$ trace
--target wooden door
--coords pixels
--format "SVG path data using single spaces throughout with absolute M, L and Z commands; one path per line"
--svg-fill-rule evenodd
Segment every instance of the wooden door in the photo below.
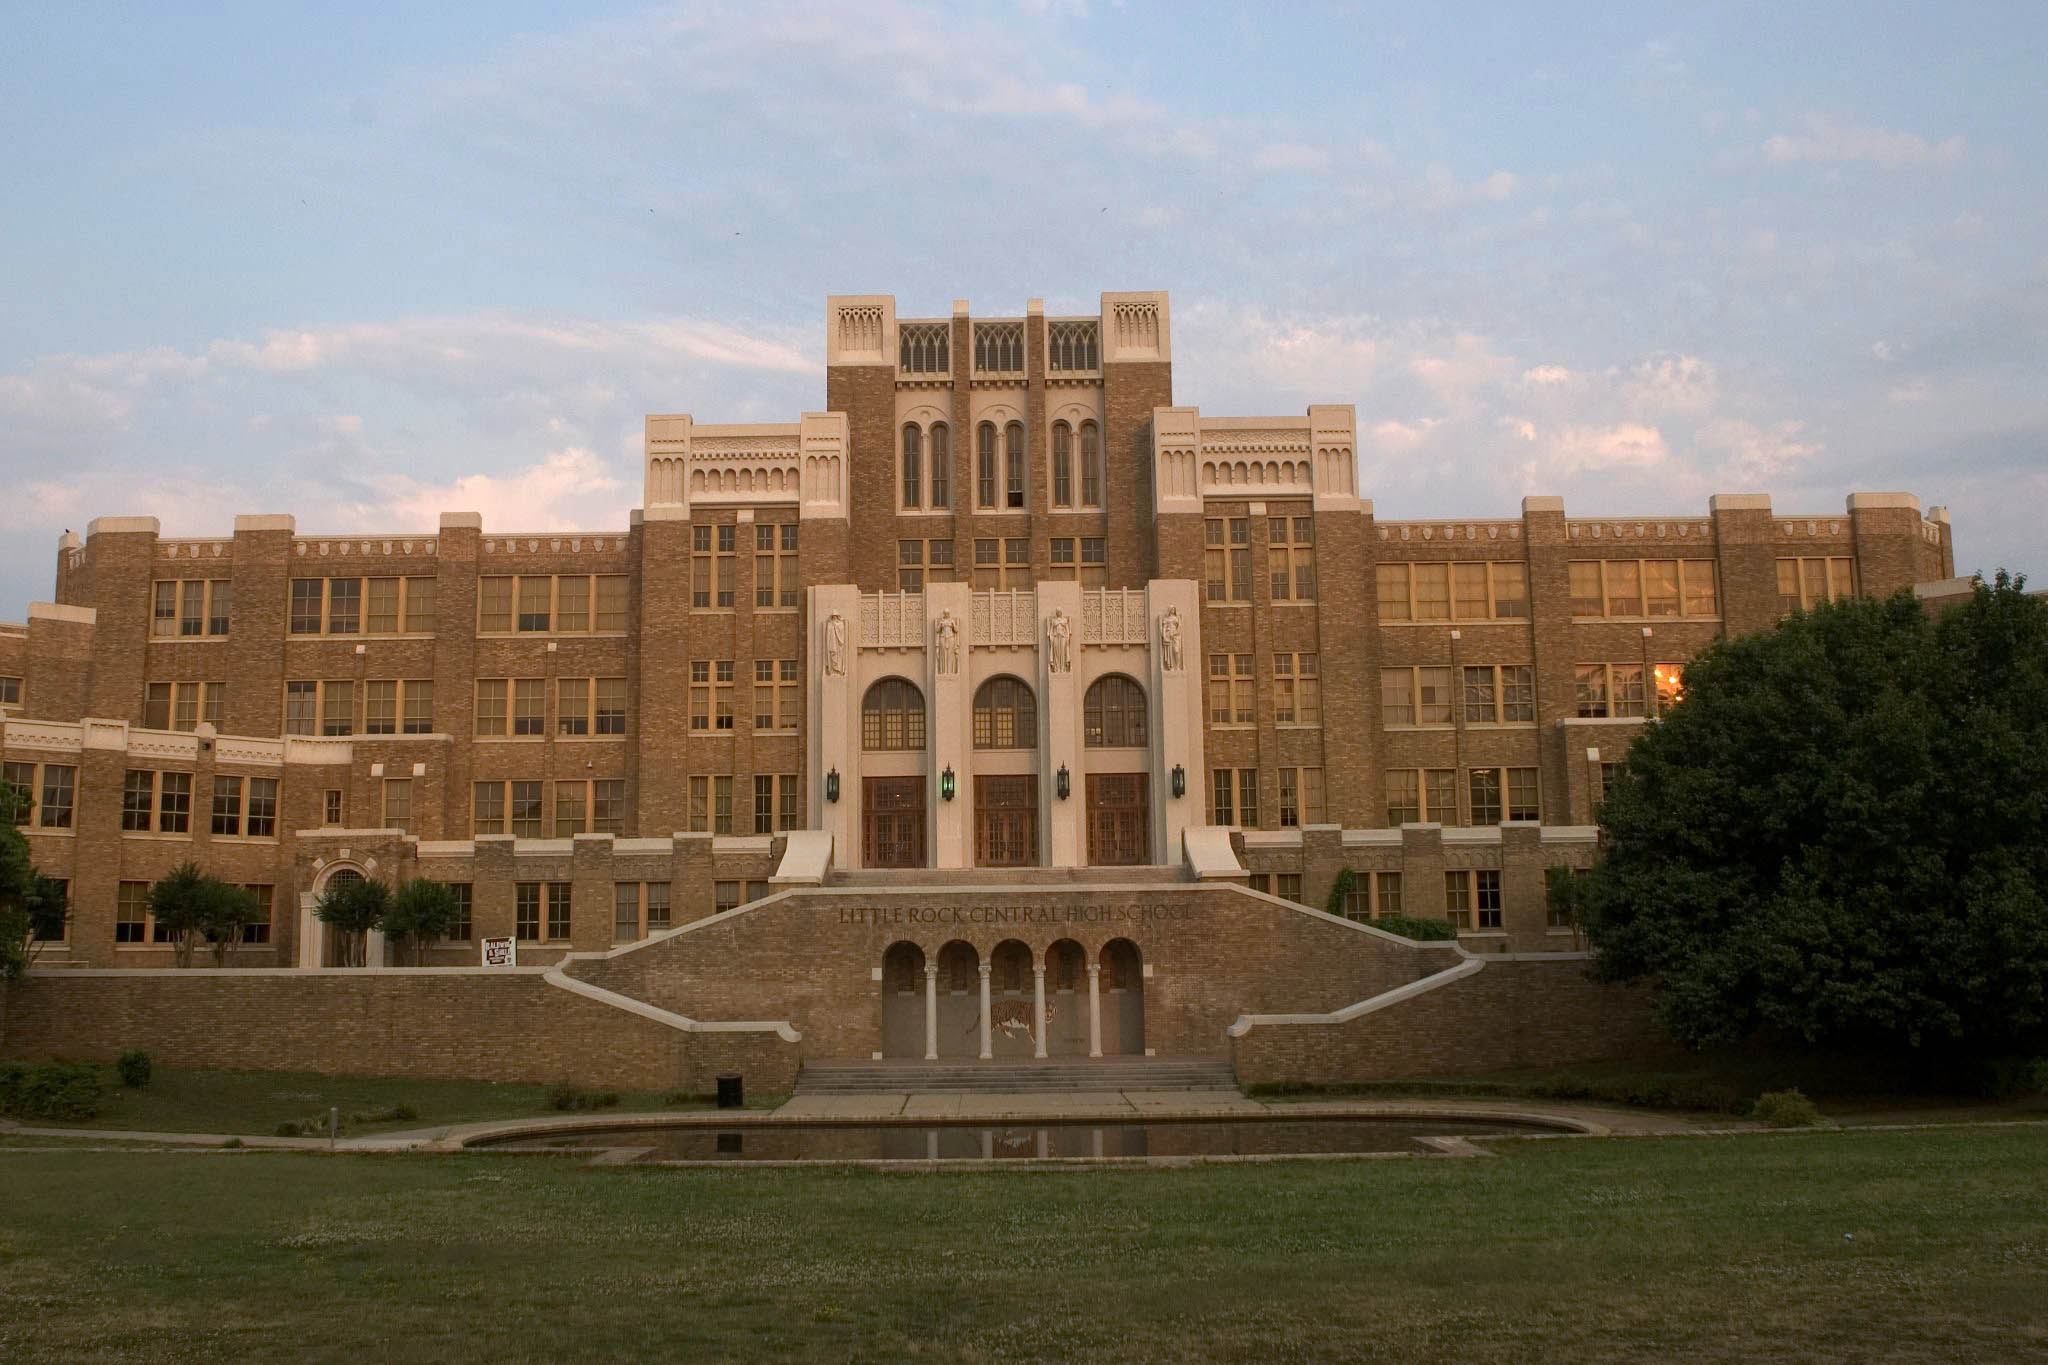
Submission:
M 1037 862 L 1036 808 L 1038 780 L 1033 774 L 977 776 L 975 780 L 975 837 L 977 866 L 1032 866 Z
M 866 778 L 863 784 L 863 866 L 870 867 L 922 868 L 925 864 L 925 780 L 921 777 L 899 778 Z
M 1130 865 L 1147 863 L 1150 859 L 1147 777 L 1144 773 L 1117 774 L 1107 773 L 1087 776 L 1088 861 L 1092 865 Z

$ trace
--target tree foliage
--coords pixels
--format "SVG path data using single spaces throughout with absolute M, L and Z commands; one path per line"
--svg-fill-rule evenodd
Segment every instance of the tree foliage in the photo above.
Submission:
M 340 936 L 345 966 L 365 966 L 368 932 L 383 927 L 392 899 L 390 888 L 384 882 L 357 876 L 331 878 L 314 903 L 315 917 L 336 929 Z
M 433 943 L 447 936 L 454 927 L 460 912 L 460 904 L 454 889 L 445 883 L 423 878 L 412 878 L 400 884 L 383 916 L 382 926 L 389 939 L 411 943 L 415 965 L 423 961 L 424 952 Z
M 152 883 L 149 895 L 150 908 L 158 931 L 170 937 L 177 966 L 190 966 L 195 948 L 203 941 L 211 946 L 215 965 L 225 965 L 235 946 L 242 942 L 244 927 L 258 920 L 260 905 L 253 893 L 202 872 L 195 863 L 188 861 Z
M 1611 845 L 1599 865 L 1569 889 L 1606 980 L 1654 982 L 1660 1021 L 1677 1040 L 1696 1045 L 1758 1037 L 1852 1046 L 2037 1048 L 2048 1042 L 2048 637 L 2048 603 L 2002 572 L 1968 602 L 1931 619 L 1911 595 L 1833 604 L 1789 618 L 1777 631 L 1720 642 L 1685 669 L 1685 697 L 1637 740 L 1599 812 Z
M 16 978 L 32 963 L 42 943 L 61 938 L 69 913 L 64 883 L 41 875 L 32 866 L 28 844 L 15 822 L 28 805 L 27 795 L 17 787 L 0 783 L 0 979 Z

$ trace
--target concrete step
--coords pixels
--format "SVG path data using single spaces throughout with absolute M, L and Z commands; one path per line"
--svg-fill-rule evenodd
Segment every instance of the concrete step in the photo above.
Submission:
M 1167 865 L 947 869 L 833 869 L 827 883 L 836 886 L 947 886 L 970 885 L 978 889 L 1025 888 L 1043 886 L 1121 884 L 1152 885 L 1189 881 L 1184 865 Z
M 1016 1093 L 1049 1094 L 1131 1090 L 1236 1091 L 1237 1087 L 1229 1060 L 1224 1058 L 1121 1058 L 973 1061 L 969 1060 L 816 1061 L 804 1063 L 794 1089 L 798 1095 L 904 1093 Z

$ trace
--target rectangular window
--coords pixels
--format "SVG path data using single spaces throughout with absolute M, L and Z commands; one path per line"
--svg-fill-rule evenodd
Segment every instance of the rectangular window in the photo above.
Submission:
M 1478 869 L 1473 872 L 1473 893 L 1477 927 L 1481 930 L 1499 930 L 1502 926 L 1502 899 L 1501 872 L 1497 869 Z
M 351 681 L 328 681 L 321 684 L 321 734 L 327 736 L 341 736 L 351 734 L 354 728 L 354 687 Z
M 1533 670 L 1532 665 L 1481 665 L 1464 667 L 1464 720 L 1469 724 L 1531 723 L 1535 720 Z
M 1718 615 L 1718 599 L 1715 584 L 1715 565 L 1713 560 L 1611 559 L 1570 561 L 1568 567 L 1571 613 L 1576 618 L 1710 618 Z
M 189 833 L 191 808 L 191 773 L 158 773 L 157 830 L 168 833 Z
M 1514 767 L 1505 770 L 1507 801 L 1506 818 L 1510 821 L 1524 821 L 1531 822 L 1540 820 L 1540 807 L 1538 769 L 1534 767 Z
M 127 770 L 124 776 L 121 827 L 124 832 L 146 832 L 151 830 L 155 799 L 155 772 L 148 770 Z
M 405 831 L 411 829 L 412 813 L 412 780 L 408 778 L 386 778 L 383 784 L 383 813 L 382 824 L 384 828 Z
M 1452 870 L 1445 873 L 1445 896 L 1446 918 L 1459 932 L 1469 931 L 1472 927 L 1472 873 L 1468 870 Z
M 437 583 L 433 577 L 416 576 L 402 579 L 402 626 L 404 633 L 432 633 L 436 628 L 436 615 Z
M 545 734 L 546 712 L 546 698 L 545 679 L 537 678 L 512 680 L 512 734 L 516 736 L 536 736 Z
M 513 626 L 514 589 L 515 579 L 510 576 L 485 576 L 478 579 L 478 630 L 483 633 L 509 633 Z
M 1084 587 L 1099 588 L 1106 585 L 1106 538 L 1084 536 L 1079 539 L 1080 555 L 1080 581 Z
M 161 638 L 223 636 L 228 633 L 232 585 L 231 580 L 192 580 L 157 581 L 153 594 L 151 635 Z
M 1286 828 L 1324 823 L 1324 791 L 1323 770 L 1319 767 L 1281 767 L 1279 771 L 1279 826 Z
M 1211 823 L 1228 826 L 1256 827 L 1258 816 L 1257 787 L 1257 769 L 1241 769 L 1218 768 L 1212 770 Z
M 273 838 L 276 834 L 279 781 L 275 778 L 252 777 L 247 779 L 245 833 L 250 837 Z
M 599 735 L 615 736 L 626 734 L 627 727 L 626 679 L 621 678 L 597 678 L 594 682 L 593 732 Z
M 552 621 L 552 578 L 545 576 L 520 576 L 517 580 L 516 603 L 516 629 L 523 633 L 537 633 L 550 631 Z
M 1213 725 L 1251 725 L 1256 721 L 1254 686 L 1253 656 L 1249 654 L 1211 654 L 1209 662 L 1209 718 Z
M 1778 582 L 1779 607 L 1781 615 L 1812 608 L 1825 602 L 1845 599 L 1855 594 L 1854 562 L 1848 557 L 1782 558 L 1776 561 Z
M 1581 718 L 1603 718 L 1609 715 L 1609 700 L 1607 671 L 1604 665 L 1575 665 L 1574 674 L 1574 690 L 1577 715 Z
M 1488 826 L 1500 824 L 1502 816 L 1502 794 L 1500 769 L 1471 769 L 1468 774 L 1469 816 L 1470 823 L 1475 826 Z
M 1452 724 L 1453 707 L 1453 670 L 1446 666 L 1417 666 L 1381 670 L 1381 701 L 1384 726 L 1435 726 Z
M 1397 871 L 1381 871 L 1373 875 L 1375 917 L 1402 914 L 1402 873 Z
M 479 679 L 476 684 L 476 699 L 474 716 L 476 736 L 484 737 L 504 736 L 507 732 L 509 693 L 509 679 Z
M 714 605 L 722 610 L 734 606 L 735 585 L 735 563 L 737 532 L 735 524 L 719 524 L 715 529 L 714 579 L 715 583 Z
M 792 774 L 768 775 L 758 774 L 753 777 L 754 790 L 753 833 L 766 834 L 794 828 L 798 794 L 796 776 Z
M 446 883 L 454 894 L 457 907 L 455 917 L 447 936 L 450 941 L 465 942 L 473 938 L 473 884 L 469 882 Z
M 632 882 L 619 882 L 614 885 L 614 942 L 631 942 L 641 937 L 641 884 Z
M 591 581 L 589 575 L 563 575 L 556 577 L 555 631 L 571 633 L 587 633 L 590 625 Z
M 1385 775 L 1387 825 L 1394 827 L 1410 823 L 1457 824 L 1456 771 L 1451 769 L 1387 769 Z
M 1276 724 L 1320 725 L 1320 680 L 1316 653 L 1274 653 L 1274 720 Z
M 508 784 L 509 831 L 516 837 L 538 838 L 543 836 L 543 784 L 536 780 L 524 781 L 513 781 Z
M 618 834 L 624 833 L 625 805 L 625 783 L 623 779 L 599 779 L 591 783 L 591 832 Z
M 687 829 L 692 832 L 707 832 L 709 828 L 709 777 L 693 776 L 688 779 L 689 805 Z
M 665 930 L 671 927 L 671 888 L 669 882 L 651 882 L 644 885 L 645 926 L 648 933 Z
M 551 882 L 547 884 L 547 933 L 550 940 L 568 940 L 572 933 L 572 912 L 571 883 Z
M 166 730 L 171 729 L 172 683 L 147 683 L 143 713 L 143 727 L 147 729 Z
M 624 633 L 628 627 L 629 605 L 629 578 L 625 575 L 598 575 L 594 577 L 595 593 L 595 613 L 593 621 L 594 630 L 601 633 Z
M 242 888 L 256 899 L 256 919 L 242 926 L 241 942 L 246 945 L 261 945 L 270 943 L 275 899 L 275 887 L 267 884 L 246 885 Z
M 41 797 L 38 805 L 36 822 L 37 828 L 72 828 L 77 769 L 75 765 L 59 764 L 44 764 Z
M 142 944 L 148 941 L 150 925 L 149 904 L 150 883 L 143 881 L 121 881 L 117 888 L 116 915 L 114 941 L 118 944 Z
M 403 703 L 402 734 L 424 734 L 433 732 L 433 682 L 429 680 L 406 680 L 402 683 Z
M 564 678 L 558 680 L 557 724 L 559 733 L 566 736 L 583 736 L 590 734 L 590 714 L 591 680 L 583 678 Z
M 365 631 L 372 634 L 397 634 L 400 620 L 400 580 L 394 577 L 376 577 L 368 579 Z
M 755 531 L 755 587 L 757 608 L 794 608 L 798 603 L 800 584 L 797 575 L 796 538 L 798 522 L 756 524 Z
M 325 580 L 315 579 L 291 579 L 289 629 L 291 634 L 319 634 L 323 625 L 323 599 Z
M 506 830 L 505 783 L 496 781 L 474 783 L 473 792 L 473 833 L 477 835 L 504 834 Z
M 515 883 L 515 932 L 518 941 L 535 942 L 540 940 L 540 923 L 541 883 Z
M 337 789 L 328 789 L 323 792 L 322 808 L 323 812 L 323 823 L 328 826 L 337 826 L 343 823 L 343 792 Z
M 553 833 L 555 838 L 568 838 L 585 831 L 587 826 L 587 784 L 580 780 L 555 782 L 554 822 Z
M 921 540 L 903 540 L 898 542 L 898 557 L 897 586 L 899 591 L 908 592 L 922 591 L 924 583 L 924 561 L 925 543 Z
M 386 735 L 398 733 L 398 684 L 396 680 L 370 680 L 365 683 L 364 733 L 374 735 Z
M 733 833 L 733 778 L 729 776 L 717 776 L 712 779 L 713 798 L 712 833 L 729 835 Z
M 12 822 L 19 827 L 29 825 L 33 818 L 37 785 L 36 765 L 32 762 L 6 761 L 0 768 L 0 780 L 5 782 L 9 795 L 16 801 Z
M 1440 563 L 1430 564 L 1412 564 L 1413 606 L 1413 619 L 1419 621 L 1444 621 L 1451 619 L 1451 604 L 1449 582 L 1449 565 Z
M 20 705 L 22 700 L 22 677 L 7 675 L 0 677 L 0 706 L 12 707 Z
M 1578 716 L 1588 718 L 1611 717 L 1641 717 L 1647 715 L 1646 672 L 1641 664 L 1581 664 L 1574 667 L 1575 695 Z
M 213 781 L 210 830 L 214 836 L 239 836 L 242 831 L 243 781 L 240 777 L 216 775 Z
M 795 659 L 775 660 L 758 658 L 754 663 L 754 728 L 758 731 L 793 730 L 798 725 L 797 663 Z
M 1315 595 L 1315 575 L 1312 515 L 1269 516 L 1268 568 L 1271 596 L 1274 601 L 1311 601 Z
M 328 579 L 327 634 L 356 634 L 360 632 L 362 597 L 362 580 L 355 578 Z
M 1249 519 L 1245 517 L 1209 518 L 1205 522 L 1204 574 L 1207 600 L 1214 602 L 1228 601 L 1247 602 L 1252 600 L 1252 557 Z

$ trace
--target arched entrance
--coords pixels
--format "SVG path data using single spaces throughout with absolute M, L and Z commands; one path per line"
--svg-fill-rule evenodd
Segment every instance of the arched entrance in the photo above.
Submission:
M 881 1050 L 885 1058 L 923 1059 L 925 1053 L 925 953 L 914 943 L 899 941 L 888 948 L 883 958 Z
M 998 1058 L 1020 1058 L 1034 1055 L 1036 1041 L 1035 996 L 1032 952 L 1024 943 L 1013 939 L 1000 942 L 991 953 L 991 1054 Z
M 974 1058 L 980 1055 L 980 965 L 977 950 L 965 941 L 953 940 L 944 945 L 937 955 L 937 1055 L 941 1058 Z
M 1087 1056 L 1089 1052 L 1089 1008 L 1085 950 L 1073 939 L 1061 939 L 1050 945 L 1046 955 L 1046 1015 L 1047 1049 L 1050 1056 Z
M 340 930 L 318 919 L 313 910 L 320 898 L 331 887 L 347 882 L 366 880 L 366 871 L 351 863 L 330 864 L 315 880 L 312 889 L 304 898 L 301 929 L 316 947 L 316 959 L 309 964 L 302 959 L 301 965 L 324 966 L 355 966 L 351 945 Z M 364 964 L 383 966 L 383 935 L 377 931 L 369 931 L 363 944 Z
M 1109 941 L 1101 950 L 1099 984 L 1101 1020 L 1101 1047 L 1104 1055 L 1143 1056 L 1145 1051 L 1144 1016 L 1144 986 L 1141 954 L 1135 944 L 1128 939 L 1118 938 Z

